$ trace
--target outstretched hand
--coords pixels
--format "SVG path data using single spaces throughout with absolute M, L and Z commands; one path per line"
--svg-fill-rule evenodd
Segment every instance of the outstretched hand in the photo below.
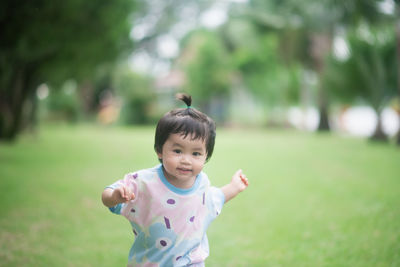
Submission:
M 221 189 L 224 194 L 225 198 L 225 202 L 227 202 L 233 198 L 238 194 L 243 191 L 248 187 L 249 183 L 247 178 L 245 174 L 244 175 L 241 169 L 237 171 L 236 171 L 234 175 L 233 175 L 230 183 L 222 187 Z
M 248 180 L 246 176 L 242 171 L 240 168 L 233 176 L 232 179 L 232 184 L 237 188 L 239 192 L 241 192 L 247 188 L 249 184 Z
M 128 186 L 121 186 L 121 187 L 115 188 L 113 191 L 111 196 L 114 201 L 118 203 L 122 203 L 130 201 L 135 199 L 135 195 Z

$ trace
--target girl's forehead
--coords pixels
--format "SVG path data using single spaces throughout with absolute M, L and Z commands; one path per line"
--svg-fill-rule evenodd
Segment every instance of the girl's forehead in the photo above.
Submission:
M 194 138 L 194 134 L 188 134 L 186 137 L 184 134 L 180 133 L 173 133 L 175 134 L 170 134 L 167 141 L 169 141 L 175 144 L 178 144 L 184 146 L 195 146 L 199 147 L 200 146 L 205 148 L 205 141 L 204 139 L 200 137 L 198 138 Z

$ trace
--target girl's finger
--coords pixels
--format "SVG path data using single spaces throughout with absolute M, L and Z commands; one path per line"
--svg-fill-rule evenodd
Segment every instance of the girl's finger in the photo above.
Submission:
M 123 190 L 123 196 L 121 196 L 125 199 L 127 199 L 128 193 L 127 189 L 128 190 L 124 185 Z

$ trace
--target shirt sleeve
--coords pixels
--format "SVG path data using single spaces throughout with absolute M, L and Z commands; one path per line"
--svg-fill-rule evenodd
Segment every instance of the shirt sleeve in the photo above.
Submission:
M 224 205 L 225 201 L 225 196 L 220 188 L 215 187 L 211 187 L 210 190 L 212 203 L 215 214 L 217 216 L 221 213 L 223 205 Z
M 124 176 L 124 178 L 106 187 L 106 188 L 110 188 L 113 189 L 113 190 L 122 186 L 126 186 L 130 188 L 131 190 L 135 195 L 135 199 L 137 199 L 138 195 L 138 191 L 137 180 L 138 174 L 136 173 L 129 173 Z M 108 209 L 115 214 L 121 214 L 122 207 L 123 208 L 126 204 L 124 203 L 120 203 Z

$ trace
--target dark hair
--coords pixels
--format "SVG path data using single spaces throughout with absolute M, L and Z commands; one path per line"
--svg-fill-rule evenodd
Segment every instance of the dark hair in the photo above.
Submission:
M 193 140 L 201 138 L 205 141 L 207 154 L 206 161 L 210 158 L 213 152 L 216 134 L 216 129 L 215 122 L 205 114 L 191 107 L 192 99 L 190 95 L 184 94 L 177 94 L 176 98 L 183 101 L 187 106 L 187 108 L 182 108 L 174 109 L 166 113 L 159 121 L 156 128 L 154 149 L 158 153 L 162 153 L 162 148 L 171 133 L 172 134 L 181 133 L 185 138 L 189 135 L 191 135 Z

